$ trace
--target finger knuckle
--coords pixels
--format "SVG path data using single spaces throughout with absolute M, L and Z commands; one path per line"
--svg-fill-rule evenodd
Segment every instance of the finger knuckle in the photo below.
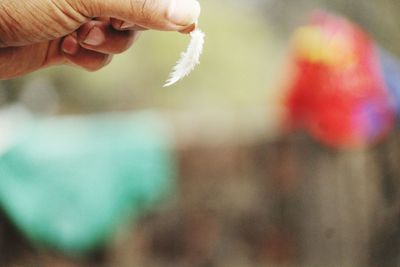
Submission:
M 142 19 L 146 21 L 152 20 L 153 17 L 157 14 L 157 10 L 161 7 L 155 3 L 157 2 L 153 0 L 143 0 L 141 4 L 139 12 L 141 13 L 139 14 Z M 134 1 L 136 0 L 132 0 Z

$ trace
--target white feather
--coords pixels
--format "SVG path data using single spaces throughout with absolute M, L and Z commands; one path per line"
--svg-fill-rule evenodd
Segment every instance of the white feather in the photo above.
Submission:
M 180 59 L 175 66 L 164 86 L 167 87 L 174 84 L 186 76 L 190 74 L 190 73 L 200 62 L 200 56 L 203 50 L 205 34 L 199 29 L 197 29 L 190 34 L 191 38 L 189 45 L 186 51 L 182 53 Z

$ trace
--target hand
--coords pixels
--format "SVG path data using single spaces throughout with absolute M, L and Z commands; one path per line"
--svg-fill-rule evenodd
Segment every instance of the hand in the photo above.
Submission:
M 92 71 L 97 70 L 106 65 L 111 59 L 113 54 L 121 53 L 130 47 L 142 29 L 151 29 L 171 31 L 189 32 L 194 29 L 200 12 L 200 6 L 196 0 L 22 0 L 1 0 L 0 5 L 0 79 L 8 79 L 28 73 L 38 69 L 58 64 L 67 64 L 76 65 Z

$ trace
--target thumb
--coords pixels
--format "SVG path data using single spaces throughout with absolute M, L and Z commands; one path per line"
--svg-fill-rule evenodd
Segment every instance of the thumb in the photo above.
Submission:
M 197 21 L 200 14 L 200 4 L 195 0 L 98 0 L 86 1 L 76 0 L 77 10 L 86 16 L 91 17 L 111 17 L 127 21 L 146 28 L 171 31 L 182 31 L 193 26 L 192 25 Z

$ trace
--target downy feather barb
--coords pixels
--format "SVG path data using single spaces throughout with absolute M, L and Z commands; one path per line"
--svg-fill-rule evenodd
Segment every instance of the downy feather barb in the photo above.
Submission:
M 191 39 L 188 47 L 186 51 L 181 54 L 181 57 L 173 69 L 169 77 L 164 86 L 167 87 L 172 85 L 186 76 L 190 74 L 190 73 L 200 62 L 200 56 L 202 52 L 204 44 L 205 34 L 199 29 L 197 29 L 191 33 L 190 32 Z

